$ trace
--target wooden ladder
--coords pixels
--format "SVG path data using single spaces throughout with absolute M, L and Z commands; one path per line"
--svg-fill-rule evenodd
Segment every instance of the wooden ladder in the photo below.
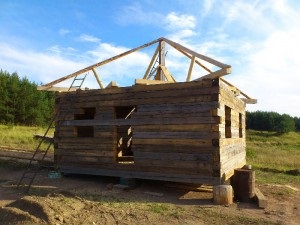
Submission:
M 53 138 L 49 141 L 48 135 L 50 130 L 56 128 L 56 129 L 60 127 L 61 126 L 61 122 L 64 121 L 69 111 L 65 111 L 60 122 L 56 123 L 56 119 L 58 118 L 60 111 L 61 110 L 57 110 L 50 122 L 50 123 L 45 132 L 36 148 L 17 185 L 17 188 L 20 188 L 22 186 L 26 187 L 25 192 L 26 193 L 28 193 L 34 180 L 36 177 L 40 169 L 44 162 L 46 156 L 51 146 L 54 145 L 54 138 Z M 80 78 L 81 77 L 76 76 L 68 90 L 68 92 L 75 89 L 80 89 L 87 75 L 86 73 L 84 76 Z M 68 100 L 74 101 L 75 97 L 73 94 L 72 98 L 67 98 L 64 95 L 64 99 Z M 32 164 L 36 161 L 40 162 L 39 163 L 39 166 L 35 166 Z M 44 145 L 46 142 L 46 148 Z M 77 91 L 76 94 L 78 93 Z M 39 158 L 37 157 L 40 156 Z

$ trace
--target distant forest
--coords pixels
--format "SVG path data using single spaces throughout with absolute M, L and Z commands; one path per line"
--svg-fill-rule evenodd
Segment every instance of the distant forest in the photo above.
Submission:
M 275 112 L 257 111 L 255 112 L 247 112 L 246 117 L 246 125 L 247 129 L 250 129 L 262 131 L 273 131 L 279 133 L 287 133 L 291 131 L 300 131 L 300 118 L 298 117 L 291 117 L 290 115 L 286 114 L 280 114 Z
M 54 92 L 38 91 L 36 90 L 37 84 L 31 82 L 26 78 L 20 78 L 17 73 L 8 74 L 8 72 L 0 70 L 0 123 L 4 124 L 25 125 L 34 126 L 32 125 L 40 126 L 47 125 L 53 116 L 54 106 Z M 269 112 L 257 111 L 255 112 L 247 112 L 246 119 L 246 125 L 247 129 L 250 129 L 264 131 L 274 131 L 280 133 L 286 133 L 292 131 L 300 130 L 300 117 L 292 117 L 286 114 L 281 114 L 274 112 Z
M 23 125 L 34 126 L 32 125 L 42 126 L 48 124 L 53 114 L 54 106 L 54 93 L 50 92 L 36 91 L 37 84 L 31 82 L 26 78 L 20 78 L 17 73 L 10 74 L 6 71 L 0 70 L 0 123 L 5 124 Z

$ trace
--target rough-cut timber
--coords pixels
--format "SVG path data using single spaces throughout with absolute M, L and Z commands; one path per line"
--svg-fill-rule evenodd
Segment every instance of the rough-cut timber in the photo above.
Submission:
M 245 107 L 246 103 L 236 96 L 231 87 L 220 79 L 220 78 L 188 82 L 156 84 L 152 85 L 135 85 L 128 87 L 91 90 L 63 93 L 56 93 L 56 108 L 60 114 L 55 122 L 60 123 L 55 132 L 55 165 L 62 172 L 126 177 L 194 183 L 220 184 L 232 176 L 235 169 L 245 165 Z

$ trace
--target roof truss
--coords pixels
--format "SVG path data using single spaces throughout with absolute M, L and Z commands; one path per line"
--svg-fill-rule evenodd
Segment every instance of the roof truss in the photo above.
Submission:
M 38 90 L 57 91 L 74 91 L 66 88 L 53 87 L 57 84 L 66 80 L 88 72 L 92 71 L 98 83 L 100 88 L 103 89 L 104 87 L 100 78 L 95 69 L 108 63 L 155 44 L 157 44 L 156 49 L 143 77 L 143 79 L 136 79 L 134 84 L 153 84 L 170 83 L 177 82 L 173 76 L 167 68 L 165 64 L 165 58 L 166 54 L 165 49 L 166 44 L 172 47 L 190 59 L 190 63 L 188 72 L 186 78 L 187 82 L 191 81 L 192 73 L 195 64 L 199 66 L 206 71 L 207 71 L 207 75 L 201 77 L 194 80 L 195 81 L 206 79 L 216 79 L 231 73 L 231 66 L 220 62 L 216 60 L 206 56 L 200 54 L 188 48 L 170 40 L 166 38 L 162 37 L 155 40 L 112 57 L 77 71 L 73 73 L 66 76 L 60 78 L 42 86 L 38 86 Z M 239 94 L 243 95 L 246 103 L 251 103 L 256 102 L 245 94 L 239 90 Z M 219 70 L 213 71 L 203 64 L 203 62 L 215 66 Z M 233 87 L 233 85 L 223 79 L 222 79 L 228 86 Z

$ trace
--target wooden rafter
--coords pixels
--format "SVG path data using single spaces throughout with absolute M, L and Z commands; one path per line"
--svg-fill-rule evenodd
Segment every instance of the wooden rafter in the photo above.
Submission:
M 159 50 L 159 45 L 158 45 L 149 64 L 149 65 L 144 75 L 143 79 L 147 79 L 148 76 L 150 72 L 154 65 L 154 63 L 157 57 Z
M 214 72 L 212 71 L 208 68 L 202 64 L 202 63 L 197 60 L 195 60 L 196 63 L 208 72 L 210 73 Z M 180 49 L 175 49 L 180 52 L 184 55 L 190 59 L 192 59 L 192 56 L 191 56 L 185 52 Z
M 231 67 L 226 67 L 228 68 L 223 68 L 219 70 L 206 75 L 196 79 L 194 80 L 197 81 L 205 79 L 212 79 L 219 78 L 219 77 L 227 75 L 231 73 Z
M 229 65 L 225 64 L 211 58 L 200 54 L 192 50 L 181 45 L 170 40 L 165 38 L 160 38 L 170 45 L 176 49 L 180 49 L 186 52 L 187 53 L 191 54 L 191 55 L 208 62 L 212 64 L 221 68 L 225 68 L 230 67 Z
M 147 47 L 161 40 L 162 39 L 158 39 L 153 41 L 135 48 L 117 55 L 105 60 L 87 67 L 78 71 L 63 77 L 49 83 L 44 85 L 45 86 L 52 86 L 56 84 L 66 80 L 74 77 L 78 75 L 89 71 L 93 69 L 113 61 L 127 55 L 142 49 Z

